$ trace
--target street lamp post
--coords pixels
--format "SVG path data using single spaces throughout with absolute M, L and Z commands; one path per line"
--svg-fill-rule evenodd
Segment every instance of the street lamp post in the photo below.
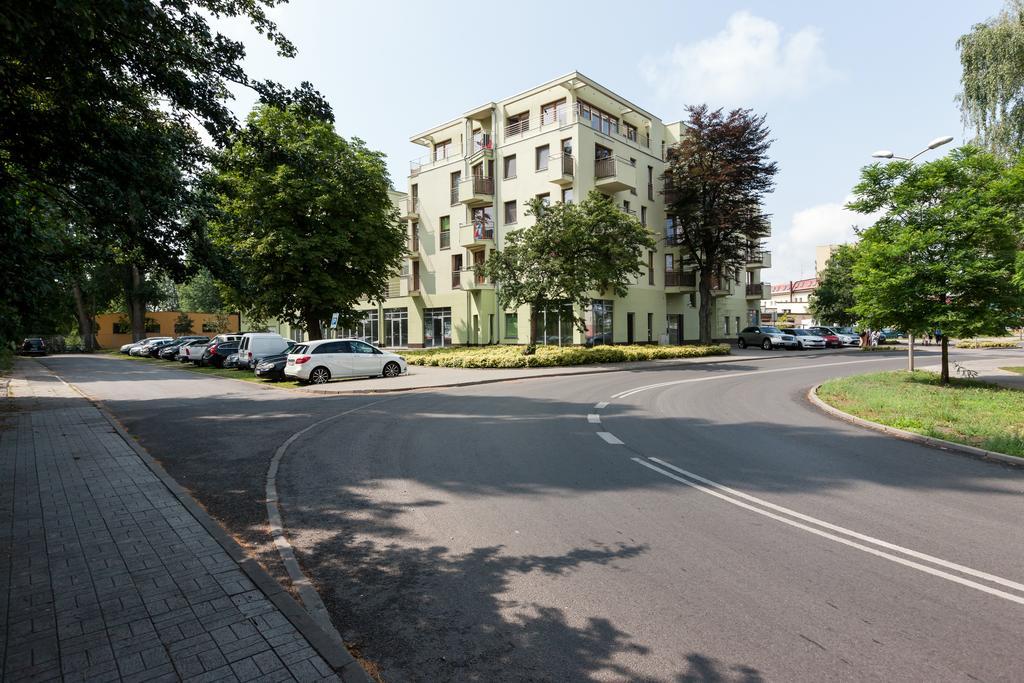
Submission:
M 902 160 L 910 162 L 926 152 L 930 151 L 949 143 L 953 140 L 953 136 L 942 136 L 933 140 L 922 150 L 910 157 L 902 157 L 894 155 L 893 151 L 885 150 L 877 151 L 871 155 L 873 158 Z M 914 358 L 914 332 L 910 330 L 909 335 L 908 360 L 908 368 L 911 373 L 915 370 Z

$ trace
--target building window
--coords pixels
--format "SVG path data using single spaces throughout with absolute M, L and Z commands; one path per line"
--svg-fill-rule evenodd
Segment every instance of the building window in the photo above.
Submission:
M 366 316 L 353 328 L 346 328 L 341 330 L 341 336 L 360 339 L 376 344 L 378 343 L 379 325 L 379 314 L 378 310 L 374 309 L 365 312 Z
M 729 316 L 724 316 L 724 333 L 727 337 L 730 333 L 730 321 Z
M 393 308 L 391 309 L 384 309 L 384 345 L 390 347 L 403 347 L 407 346 L 408 338 L 408 313 L 407 308 Z
M 435 144 L 434 149 L 434 161 L 444 160 L 454 155 L 454 148 L 452 144 L 452 140 L 450 139 Z
M 651 165 L 647 167 L 648 172 L 647 177 L 647 189 L 648 199 L 652 201 L 654 200 L 653 168 Z
M 654 314 L 649 312 L 647 315 L 647 328 L 648 332 L 647 337 L 648 342 L 653 342 L 653 326 Z
M 446 249 L 450 248 L 450 216 L 442 216 L 439 221 L 440 231 L 439 229 L 440 243 L 440 249 Z
M 640 212 L 640 220 L 642 225 L 647 226 L 647 207 L 641 205 Z
M 518 339 L 518 314 L 506 312 L 505 315 L 505 324 L 504 337 L 507 339 Z
M 460 289 L 461 285 L 461 279 L 463 267 L 463 259 L 462 254 L 453 254 L 451 257 L 451 268 L 452 282 L 451 280 L 452 290 Z
M 674 254 L 670 253 L 665 253 L 665 268 L 666 272 L 674 272 Z
M 581 118 L 593 128 L 607 135 L 617 134 L 619 129 L 617 117 L 611 115 L 579 99 L 579 109 Z
M 573 203 L 574 199 L 574 193 L 573 188 L 564 188 L 562 191 L 562 202 L 568 204 Z
M 419 251 L 419 222 L 412 222 L 410 230 L 411 230 L 411 238 L 410 251 L 415 253 Z
M 548 169 L 549 153 L 549 145 L 544 145 L 536 148 L 535 153 L 536 170 L 540 171 Z
M 541 108 L 541 125 L 547 125 L 556 122 L 562 124 L 566 122 L 566 116 L 567 106 L 566 101 L 563 97 L 563 99 L 543 105 Z
M 566 138 L 561 141 L 561 149 L 563 155 L 571 157 L 573 153 L 573 142 L 572 138 Z
M 648 255 L 648 284 L 653 286 L 655 284 L 654 261 L 654 252 L 649 250 Z
M 508 225 L 517 223 L 517 202 L 513 200 L 504 203 L 504 222 Z
M 588 322 L 586 343 L 593 346 L 613 343 L 613 300 L 592 300 L 591 305 L 590 318 Z
M 452 342 L 451 335 L 452 328 L 450 307 L 442 308 L 427 308 L 423 310 L 424 332 L 424 347 L 430 347 L 450 346 Z
M 507 117 L 505 133 L 506 136 L 513 136 L 529 130 L 529 111 Z
M 459 184 L 461 181 L 461 171 L 457 171 L 450 174 L 450 202 L 453 206 L 459 204 Z
M 504 168 L 503 179 L 512 179 L 516 177 L 516 155 L 509 155 L 504 157 L 503 164 Z
M 550 206 L 550 193 L 543 193 L 535 196 L 545 207 Z
M 631 207 L 630 203 L 628 200 L 624 200 L 623 203 L 623 209 L 626 214 L 630 213 Z

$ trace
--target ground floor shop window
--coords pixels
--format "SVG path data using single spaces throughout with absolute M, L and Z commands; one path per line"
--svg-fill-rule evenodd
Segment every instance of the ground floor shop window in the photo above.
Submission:
M 666 317 L 666 333 L 668 337 L 668 343 L 672 345 L 680 344 L 683 340 L 683 315 L 679 314 L 668 314 Z
M 432 347 L 450 346 L 452 342 L 451 332 L 452 326 L 450 306 L 442 308 L 432 308 L 424 309 L 424 347 Z
M 538 343 L 553 345 L 571 345 L 573 341 L 573 326 L 574 316 L 572 304 L 565 302 L 552 302 L 538 313 Z
M 392 347 L 406 347 L 408 344 L 408 313 L 407 308 L 392 308 L 390 309 L 384 309 L 384 326 L 385 346 Z
M 341 336 L 346 337 L 359 339 L 375 344 L 379 343 L 379 312 L 375 309 L 366 312 L 365 317 L 354 327 L 341 330 Z
M 518 313 L 505 313 L 505 322 L 504 337 L 507 339 L 518 339 Z
M 613 300 L 592 300 L 591 307 L 587 322 L 586 341 L 587 346 L 613 343 Z

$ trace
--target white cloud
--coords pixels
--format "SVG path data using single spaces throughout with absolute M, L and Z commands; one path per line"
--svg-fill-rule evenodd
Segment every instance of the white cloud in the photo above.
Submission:
M 746 106 L 754 98 L 800 95 L 813 86 L 833 80 L 838 75 L 827 63 L 820 30 L 813 27 L 805 27 L 785 37 L 779 24 L 741 10 L 730 17 L 724 30 L 712 37 L 689 44 L 677 45 L 667 54 L 646 61 L 641 68 L 644 77 L 662 99 L 674 103 L 697 104 L 705 102 L 711 106 Z
M 768 241 L 772 254 L 772 268 L 766 279 L 779 283 L 804 277 L 814 277 L 815 246 L 856 242 L 855 227 L 865 228 L 873 224 L 880 214 L 861 214 L 846 209 L 845 204 L 853 198 L 849 195 L 844 201 L 820 204 L 795 212 L 788 227 L 780 231 L 776 231 Z

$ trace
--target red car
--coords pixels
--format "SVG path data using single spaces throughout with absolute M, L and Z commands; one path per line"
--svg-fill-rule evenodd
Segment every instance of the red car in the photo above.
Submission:
M 810 331 L 819 336 L 825 339 L 826 344 L 826 348 L 842 348 L 842 343 L 838 336 L 827 328 L 817 327 L 811 327 Z

